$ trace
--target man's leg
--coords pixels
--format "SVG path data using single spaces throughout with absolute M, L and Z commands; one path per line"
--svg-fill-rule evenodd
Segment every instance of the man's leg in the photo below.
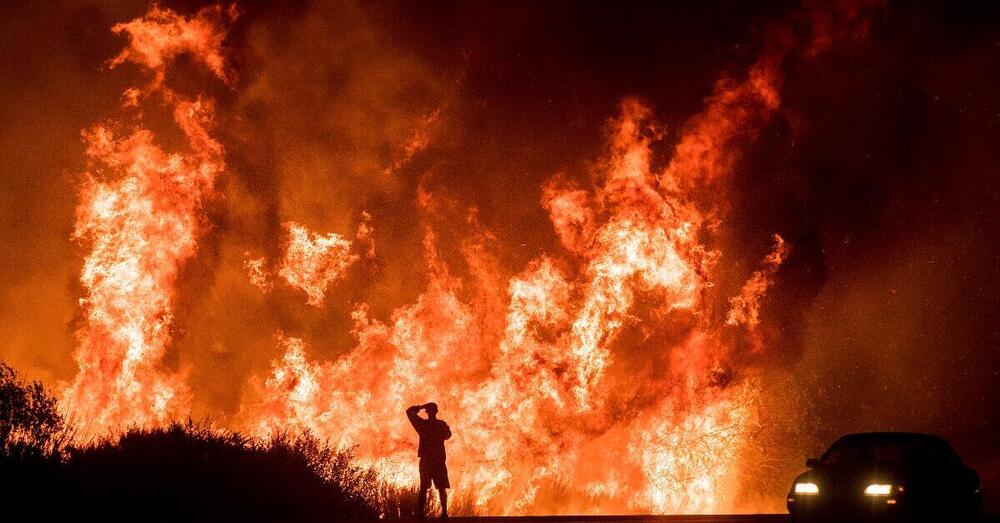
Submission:
M 427 489 L 422 484 L 419 489 L 418 498 L 418 518 L 423 519 L 425 516 L 425 509 L 427 493 Z
M 447 506 L 447 489 L 438 487 L 438 489 L 442 510 L 441 514 L 444 518 L 448 517 Z
M 427 493 L 428 490 L 431 486 L 432 480 L 430 472 L 427 466 L 428 464 L 424 457 L 420 457 L 418 465 L 419 475 L 420 477 L 418 495 L 418 518 L 423 519 L 426 517 L 425 512 Z

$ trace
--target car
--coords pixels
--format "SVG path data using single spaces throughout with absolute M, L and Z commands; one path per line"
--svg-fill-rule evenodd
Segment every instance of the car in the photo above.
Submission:
M 846 435 L 838 440 L 819 458 L 805 461 L 809 470 L 796 477 L 787 496 L 787 506 L 793 522 L 832 521 L 845 522 L 866 521 L 900 521 L 955 522 L 975 519 L 980 509 L 979 477 L 975 470 L 965 465 L 945 439 L 929 434 L 893 432 L 875 432 Z

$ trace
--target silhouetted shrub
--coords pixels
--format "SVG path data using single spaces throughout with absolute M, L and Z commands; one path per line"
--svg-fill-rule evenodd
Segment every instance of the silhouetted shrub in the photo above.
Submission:
M 190 423 L 160 429 L 127 431 L 117 439 L 78 449 L 71 449 L 61 471 L 61 485 L 66 494 L 65 505 L 74 507 L 73 514 L 89 519 L 112 520 L 172 520 L 363 521 L 376 519 L 378 511 L 362 495 L 353 479 L 360 480 L 364 475 L 351 465 L 349 454 L 333 450 L 308 437 L 282 437 L 259 443 L 233 432 L 221 432 Z
M 334 449 L 309 435 L 277 434 L 264 441 L 190 422 L 153 429 L 130 429 L 115 437 L 78 447 L 70 445 L 72 430 L 58 410 L 56 399 L 38 382 L 23 383 L 13 369 L 0 362 L 0 496 L 4 501 L 3 517 L 19 513 L 32 514 L 34 519 L 137 520 L 344 521 L 356 522 L 416 516 L 416 488 L 400 488 L 379 480 L 374 470 L 355 466 L 350 452 Z
M 57 400 L 48 394 L 40 382 L 22 383 L 13 369 L 0 361 L 0 450 L 4 458 L 39 458 L 59 453 L 69 437 L 65 422 L 57 407 Z
M 351 453 L 332 448 L 309 435 L 278 434 L 264 441 L 190 422 L 153 429 L 130 429 L 115 437 L 77 448 L 68 444 L 70 431 L 58 410 L 56 400 L 38 383 L 22 384 L 14 370 L 0 362 L 0 497 L 3 501 L 2 519 L 15 514 L 31 514 L 34 520 L 61 519 L 150 521 L 155 520 L 188 521 L 341 521 L 358 522 L 415 515 L 416 490 L 398 489 L 379 481 L 374 471 L 353 465 Z
M 40 382 L 23 383 L 12 368 L 0 362 L 0 493 L 7 505 L 18 504 L 32 510 L 39 506 L 36 500 L 52 495 L 59 491 L 58 477 L 63 449 L 69 435 L 64 421 L 58 410 L 55 398 L 48 395 Z M 10 512 L 0 514 L 5 519 L 9 519 Z

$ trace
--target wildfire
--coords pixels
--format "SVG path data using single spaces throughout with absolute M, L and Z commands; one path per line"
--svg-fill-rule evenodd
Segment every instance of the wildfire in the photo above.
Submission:
M 188 412 L 189 394 L 181 378 L 159 365 L 170 341 L 173 297 L 180 267 L 195 253 L 202 226 L 201 207 L 213 194 L 216 179 L 225 169 L 222 146 L 209 135 L 215 110 L 211 99 L 188 99 L 165 86 L 166 71 L 172 59 L 182 53 L 193 55 L 221 80 L 226 78 L 222 60 L 223 20 L 234 15 L 217 7 L 205 9 L 190 19 L 154 6 L 146 17 L 113 27 L 114 32 L 128 34 L 131 45 L 109 63 L 113 67 L 127 63 L 138 64 L 153 77 L 150 84 L 142 89 L 130 88 L 125 94 L 127 108 L 155 95 L 162 98 L 187 142 L 188 151 L 168 153 L 158 145 L 152 132 L 139 126 L 141 113 L 134 114 L 134 129 L 123 133 L 115 123 L 98 124 L 83 133 L 92 170 L 84 175 L 74 236 L 90 246 L 80 278 L 86 295 L 81 299 L 85 324 L 78 332 L 80 343 L 75 355 L 80 371 L 63 393 L 63 408 L 91 435 L 130 425 L 150 426 L 183 416 Z
M 726 323 L 733 326 L 744 324 L 751 328 L 756 327 L 760 322 L 760 299 L 771 285 L 775 274 L 788 255 L 790 249 L 780 235 L 774 235 L 775 243 L 774 250 L 764 259 L 764 268 L 754 272 L 752 276 L 744 285 L 739 295 L 730 299 L 731 308 L 728 313 Z
M 429 270 L 427 289 L 413 304 L 398 309 L 387 324 L 369 318 L 363 305 L 354 313 L 357 348 L 333 363 L 309 363 L 300 340 L 282 340 L 286 353 L 243 412 L 259 435 L 285 427 L 297 427 L 344 444 L 357 444 L 361 459 L 378 467 L 386 478 L 406 484 L 414 477 L 409 428 L 399 414 L 409 403 L 435 397 L 460 424 L 449 450 L 451 465 L 480 510 L 497 513 L 523 513 L 535 510 L 594 511 L 712 512 L 725 509 L 735 493 L 742 446 L 750 432 L 758 389 L 752 372 L 738 373 L 726 363 L 737 347 L 722 333 L 744 324 L 754 348 L 761 349 L 756 333 L 762 300 L 790 248 L 775 234 L 775 249 L 730 302 L 723 322 L 712 310 L 717 290 L 712 281 L 723 254 L 703 241 L 718 227 L 725 207 L 714 193 L 737 166 L 739 146 L 758 132 L 779 104 L 780 65 L 793 46 L 768 47 L 743 81 L 721 80 L 703 112 L 690 120 L 663 172 L 652 171 L 652 145 L 666 136 L 640 101 L 626 100 L 610 138 L 610 147 L 587 189 L 558 176 L 543 186 L 543 203 L 570 257 L 560 260 L 541 255 L 506 285 L 504 322 L 492 333 L 490 299 L 461 300 L 461 284 L 438 259 L 435 234 L 429 230 L 425 242 Z M 668 331 L 673 344 L 626 346 L 618 340 L 638 323 L 647 332 Z M 483 293 L 495 292 L 481 245 L 463 250 Z M 639 384 L 612 372 L 617 359 L 646 364 L 647 383 Z M 568 483 L 572 492 L 559 506 L 543 505 L 544 492 Z M 648 368 L 661 358 L 646 356 L 651 351 L 667 355 L 664 368 Z M 640 317 L 635 307 L 640 301 L 657 305 Z M 569 273 L 559 265 L 576 265 Z
M 462 425 L 450 449 L 451 462 L 481 509 L 505 513 L 528 512 L 543 489 L 576 476 L 594 476 L 583 510 L 594 504 L 608 509 L 703 512 L 717 510 L 736 466 L 755 387 L 745 378 L 726 388 L 711 380 L 728 348 L 716 340 L 721 326 L 707 322 L 709 277 L 721 255 L 697 240 L 706 221 L 685 194 L 661 190 L 650 166 L 649 111 L 636 100 L 625 101 L 608 156 L 590 192 L 549 183 L 545 201 L 570 250 L 577 252 L 580 277 L 569 278 L 550 257 L 540 257 L 507 285 L 505 318 L 494 358 L 487 331 L 489 309 L 460 300 L 460 284 L 437 259 L 434 234 L 426 237 L 430 273 L 427 291 L 412 305 L 397 310 L 389 324 L 371 320 L 363 307 L 355 312 L 357 349 L 334 363 L 308 363 L 301 340 L 282 339 L 286 353 L 244 413 L 260 436 L 279 428 L 296 427 L 344 444 L 358 444 L 361 457 L 388 471 L 399 471 L 398 464 L 411 462 L 410 429 L 398 414 L 413 398 L 436 397 Z M 620 334 L 638 320 L 657 329 L 655 317 L 634 318 L 632 310 L 639 299 L 656 299 L 659 314 L 687 317 L 686 340 L 677 346 L 641 347 L 675 355 L 676 364 L 658 373 L 660 390 L 635 412 L 610 414 L 612 400 L 637 401 L 635 385 L 606 375 L 616 358 L 643 358 L 634 348 L 615 345 Z M 618 478 L 615 489 L 596 486 L 605 476 Z M 482 249 L 465 249 L 468 257 L 481 255 Z M 412 477 L 390 473 L 404 483 Z M 489 265 L 470 260 L 470 267 Z M 600 462 L 600 471 L 586 464 Z
M 316 306 L 322 305 L 325 291 L 330 282 L 339 277 L 348 266 L 357 259 L 349 254 L 350 242 L 335 233 L 326 235 L 312 234 L 304 227 L 294 222 L 287 223 L 289 238 L 288 245 L 278 275 L 283 277 L 289 284 L 302 290 L 308 295 L 308 304 Z
M 392 174 L 396 172 L 409 162 L 419 152 L 427 147 L 431 140 L 431 135 L 435 125 L 438 121 L 441 113 L 441 109 L 438 109 L 420 119 L 410 138 L 401 148 L 391 166 L 385 169 L 385 174 Z
M 306 293 L 308 304 L 317 307 L 323 306 L 327 289 L 331 283 L 343 277 L 345 270 L 362 257 L 375 258 L 375 250 L 369 213 L 362 213 L 362 221 L 358 227 L 354 243 L 337 233 L 319 234 L 296 222 L 288 222 L 283 225 L 288 234 L 284 244 L 284 253 L 276 273 L 289 285 Z M 250 282 L 266 293 L 273 288 L 273 276 L 267 268 L 267 260 L 262 257 L 254 257 L 246 251 L 244 265 Z M 354 254 L 351 250 L 357 250 L 362 254 Z
M 758 386 L 754 372 L 731 364 L 748 339 L 755 350 L 766 350 L 757 333 L 763 301 L 790 249 L 782 237 L 735 297 L 727 296 L 720 282 L 727 262 L 718 232 L 726 225 L 725 184 L 737 168 L 741 151 L 780 106 L 780 65 L 800 47 L 812 54 L 819 44 L 786 38 L 764 48 L 744 79 L 722 79 L 697 115 L 681 131 L 669 161 L 657 162 L 655 150 L 669 136 L 641 101 L 626 98 L 587 183 L 556 175 L 543 185 L 541 201 L 563 246 L 534 259 L 506 282 L 500 279 L 489 243 L 498 239 L 478 224 L 473 209 L 465 217 L 472 231 L 458 248 L 472 277 L 464 282 L 440 253 L 449 248 L 433 228 L 441 198 L 421 188 L 415 196 L 423 216 L 426 289 L 411 303 L 397 308 L 387 320 L 372 317 L 369 304 L 357 303 L 352 313 L 355 347 L 335 361 L 318 361 L 302 338 L 276 333 L 281 356 L 273 361 L 269 376 L 255 379 L 233 424 L 263 438 L 275 430 L 308 431 L 341 446 L 357 446 L 357 457 L 394 483 L 410 484 L 416 476 L 412 431 L 402 413 L 406 406 L 434 398 L 456 433 L 447 450 L 457 489 L 484 512 L 511 514 L 545 511 L 713 512 L 731 508 L 744 443 L 753 429 Z M 214 104 L 204 97 L 189 99 L 168 88 L 166 70 L 175 57 L 188 53 L 221 80 L 229 80 L 222 49 L 225 23 L 235 18 L 235 9 L 208 8 L 189 18 L 155 6 L 145 17 L 113 28 L 131 38 L 129 46 L 110 64 L 136 63 L 153 76 L 150 85 L 126 91 L 126 105 L 138 109 L 159 95 L 188 143 L 185 152 L 164 152 L 150 131 L 139 127 L 124 136 L 105 123 L 84 132 L 93 166 L 82 188 L 75 235 L 90 247 L 82 272 L 84 318 L 76 359 L 81 370 L 62 396 L 65 408 L 98 434 L 131 424 L 150 426 L 189 414 L 189 393 L 180 376 L 163 368 L 161 360 L 169 344 L 177 276 L 204 233 L 202 210 L 224 168 L 222 145 L 210 136 Z M 379 218 L 365 213 L 354 237 L 316 232 L 293 220 L 285 221 L 281 256 L 272 272 L 265 258 L 246 254 L 248 281 L 268 292 L 277 278 L 305 293 L 305 304 L 323 308 L 327 289 L 361 258 L 376 258 L 371 223 Z M 386 172 L 393 172 L 429 143 L 429 129 L 442 116 L 437 110 L 424 120 Z M 555 502 L 549 493 L 568 492 Z

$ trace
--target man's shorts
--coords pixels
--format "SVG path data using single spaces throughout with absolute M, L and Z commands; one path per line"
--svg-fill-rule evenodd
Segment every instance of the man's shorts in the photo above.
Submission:
M 419 462 L 420 484 L 420 490 L 429 489 L 432 483 L 438 489 L 446 489 L 450 488 L 450 484 L 445 460 L 441 459 L 434 459 L 420 458 Z

